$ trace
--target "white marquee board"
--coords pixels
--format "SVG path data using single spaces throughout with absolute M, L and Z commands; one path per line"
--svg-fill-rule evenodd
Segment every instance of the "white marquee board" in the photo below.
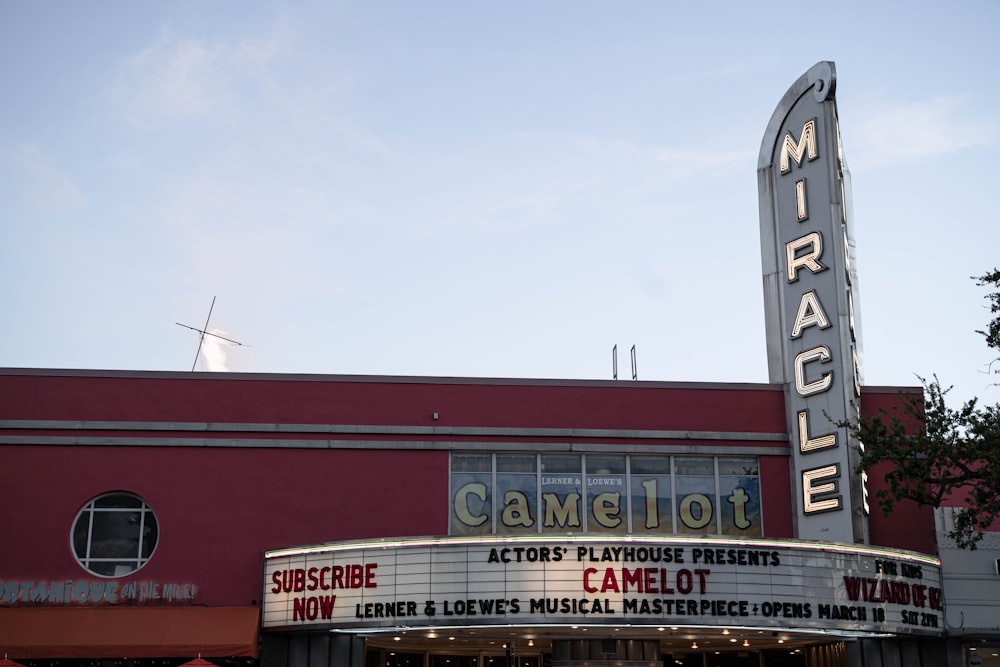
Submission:
M 274 629 L 322 628 L 378 631 L 399 628 L 476 625 L 619 624 L 819 629 L 857 633 L 895 633 L 943 635 L 943 602 L 940 591 L 940 565 L 938 559 L 916 553 L 852 545 L 811 543 L 788 540 L 729 540 L 720 538 L 599 540 L 582 537 L 557 538 L 477 539 L 457 538 L 333 544 L 269 552 L 265 555 L 263 627 Z

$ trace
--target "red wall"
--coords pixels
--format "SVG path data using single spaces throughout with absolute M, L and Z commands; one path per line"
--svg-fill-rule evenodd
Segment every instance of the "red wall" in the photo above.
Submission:
M 870 540 L 872 544 L 912 550 L 929 554 L 938 554 L 933 508 L 921 507 L 910 501 L 899 502 L 890 516 L 884 516 L 877 502 L 878 490 L 887 488 L 882 471 L 886 469 L 885 465 L 872 469 L 868 476 L 869 499 L 871 510 L 869 521 Z M 861 406 L 863 415 L 867 417 L 882 415 L 884 419 L 900 418 L 911 428 L 919 428 L 915 420 L 906 418 L 899 406 L 911 396 L 922 397 L 922 388 L 864 388 Z
M 0 375 L 0 419 L 286 423 L 309 424 L 383 424 L 539 428 L 657 429 L 784 433 L 783 395 L 779 387 L 764 385 L 709 385 L 674 383 L 585 382 L 395 378 L 359 378 L 328 376 L 279 376 L 276 380 L 260 375 L 181 373 L 97 373 L 73 376 L 67 375 Z M 439 421 L 432 421 L 433 412 L 439 413 Z
M 794 520 L 793 495 L 789 490 L 791 482 L 790 456 L 765 456 L 760 458 L 760 484 L 761 488 L 763 529 L 765 536 L 775 538 L 794 538 Z
M 49 371 L 0 371 L 0 420 L 33 420 L 35 424 L 8 424 L 3 435 L 24 438 L 25 444 L 0 446 L 0 526 L 5 542 L 18 548 L 0 550 L 0 579 L 91 579 L 74 561 L 68 541 L 75 513 L 91 498 L 112 490 L 130 491 L 146 499 L 160 520 L 160 536 L 156 556 L 135 577 L 199 585 L 198 604 L 246 605 L 260 598 L 261 553 L 268 549 L 350 539 L 448 534 L 448 451 L 421 448 L 412 441 L 491 443 L 498 449 L 519 441 L 662 446 L 665 453 L 698 445 L 772 447 L 783 453 L 760 458 L 764 530 L 767 537 L 791 537 L 794 512 L 786 440 L 745 440 L 740 433 L 785 434 L 783 390 L 778 386 L 396 378 L 376 378 Z M 890 521 L 872 513 L 872 543 L 934 553 L 933 520 L 929 511 L 903 507 Z M 233 447 L 233 440 L 251 441 L 260 438 L 409 441 L 409 449 L 359 449 Z M 34 445 L 32 439 L 46 437 L 191 438 L 196 446 Z M 732 431 L 733 441 L 627 436 L 629 431 Z M 184 423 L 183 430 L 158 430 L 144 423 L 129 431 L 80 429 L 73 421 Z M 323 433 L 324 426 L 398 426 L 403 433 Z M 898 401 L 895 391 L 866 391 L 863 406 L 868 411 Z M 535 429 L 530 435 L 494 431 L 454 434 L 448 428 Z M 609 429 L 615 434 L 540 433 L 536 429 Z M 206 428 L 208 424 L 244 424 L 241 430 L 227 432 Z M 275 425 L 313 425 L 301 431 L 274 430 Z M 880 478 L 871 476 L 873 493 Z M 50 419 L 62 424 L 37 424 Z
M 26 580 L 95 579 L 75 564 L 68 539 L 77 511 L 91 498 L 112 490 L 126 490 L 145 498 L 159 519 L 160 535 L 154 558 L 135 576 L 165 582 L 190 582 L 199 585 L 198 601 L 210 605 L 247 605 L 260 598 L 261 555 L 264 549 L 357 538 L 438 534 L 447 533 L 447 452 L 343 450 L 331 456 L 331 451 L 216 448 L 54 447 L 4 446 L 0 480 L 5 498 L 2 525 L 5 547 L 0 558 L 0 578 Z

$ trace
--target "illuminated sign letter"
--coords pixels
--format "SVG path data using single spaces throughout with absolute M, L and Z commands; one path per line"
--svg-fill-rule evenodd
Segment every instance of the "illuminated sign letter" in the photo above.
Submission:
M 830 496 L 838 491 L 837 481 L 840 476 L 838 464 L 830 465 L 810 470 L 803 470 L 802 475 L 803 510 L 807 514 L 841 509 L 841 495 Z M 833 480 L 823 483 L 816 483 L 822 480 Z
M 832 433 L 810 439 L 808 431 L 808 413 L 805 409 L 797 413 L 799 437 L 799 450 L 804 453 L 826 448 L 836 446 L 836 433 Z
M 806 194 L 806 179 L 803 178 L 795 183 L 795 192 L 797 221 L 802 222 L 808 219 L 808 210 Z
M 791 333 L 791 338 L 797 338 L 801 335 L 802 330 L 810 326 L 817 326 L 821 329 L 825 329 L 831 326 L 831 324 L 821 305 L 816 292 L 812 290 L 801 294 L 798 310 L 793 325 Z
M 804 124 L 798 143 L 793 140 L 790 132 L 785 134 L 780 156 L 780 174 L 787 174 L 791 168 L 789 160 L 790 154 L 797 166 L 801 166 L 803 155 L 810 161 L 814 160 L 819 156 L 816 137 L 815 119 L 811 119 Z
M 814 273 L 819 273 L 827 268 L 817 261 L 822 254 L 822 236 L 817 232 L 813 232 L 788 242 L 786 246 L 787 272 L 787 279 L 790 284 L 798 280 L 798 269 L 804 266 Z M 799 251 L 806 248 L 810 250 L 799 256 Z
M 832 380 L 832 372 L 825 373 L 817 380 L 807 383 L 805 379 L 805 364 L 814 361 L 818 361 L 822 363 L 829 362 L 831 358 L 830 351 L 826 346 L 819 346 L 802 352 L 796 355 L 794 362 L 794 380 L 797 393 L 801 396 L 807 396 L 825 391 L 830 387 Z
M 867 472 L 862 471 L 861 475 L 863 483 L 863 508 L 866 514 L 870 513 L 869 496 L 867 485 L 868 477 Z

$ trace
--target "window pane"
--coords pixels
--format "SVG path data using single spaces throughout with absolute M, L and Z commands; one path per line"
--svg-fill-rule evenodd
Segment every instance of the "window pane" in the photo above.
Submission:
M 155 515 L 150 511 L 144 512 L 144 522 L 142 540 L 142 547 L 141 558 L 148 559 L 152 554 L 158 540 L 158 525 Z
M 726 535 L 759 536 L 763 534 L 761 516 L 759 469 L 757 457 L 720 457 L 718 461 L 719 465 L 719 505 L 722 522 L 721 532 Z
M 557 532 L 582 529 L 582 487 L 581 460 L 579 455 L 542 455 L 541 496 L 542 531 Z
M 755 457 L 721 457 L 718 459 L 719 465 L 719 475 L 737 475 L 741 476 L 754 475 L 758 475 L 758 459 Z
M 625 456 L 602 456 L 588 455 L 585 459 L 587 470 L 587 532 L 605 532 L 626 533 L 628 528 L 628 518 L 625 464 Z
M 675 457 L 675 473 L 678 475 L 688 475 L 715 476 L 714 459 L 709 457 Z
M 451 533 L 455 535 L 470 535 L 489 534 L 494 530 L 490 519 L 492 512 L 492 474 L 488 471 L 473 473 L 452 473 L 452 480 Z
M 80 565 L 89 572 L 98 576 L 119 577 L 135 571 L 143 566 L 154 553 L 158 539 L 158 522 L 151 508 L 139 497 L 123 492 L 115 492 L 97 498 L 87 503 L 77 516 L 71 531 L 71 540 L 74 553 Z
M 677 475 L 675 479 L 678 520 L 675 532 L 683 534 L 714 534 L 718 532 L 716 514 L 717 510 L 715 480 L 714 476 L 705 476 Z
M 130 494 L 115 493 L 106 495 L 99 498 L 94 501 L 94 507 L 99 508 L 141 508 L 143 504 L 141 499 Z
M 498 454 L 496 458 L 497 472 L 526 472 L 534 473 L 536 469 L 536 463 L 537 457 L 533 454 L 526 455 L 518 454 Z
M 755 476 L 720 476 L 720 505 L 722 513 L 722 533 L 726 535 L 755 536 L 762 536 L 761 508 L 759 478 Z
M 597 454 L 459 453 L 451 456 L 452 501 L 450 535 L 555 533 L 585 531 L 595 533 L 674 534 L 763 536 L 758 456 L 690 456 Z M 142 532 L 155 545 L 157 527 L 154 522 Z M 148 554 L 147 538 L 142 539 L 142 555 Z
M 497 515 L 497 533 L 537 533 L 537 477 L 535 473 L 497 473 L 497 481 L 498 506 Z
M 94 558 L 138 558 L 139 554 L 139 512 L 94 512 L 90 556 Z
M 428 667 L 476 667 L 477 661 L 477 656 L 471 655 L 443 654 L 428 654 Z
M 634 533 L 652 533 L 663 534 L 673 532 L 673 509 L 671 489 L 671 479 L 669 475 L 642 474 L 632 470 L 631 484 L 632 529 Z
M 625 474 L 625 459 L 624 455 L 608 456 L 587 455 L 586 462 L 588 474 L 608 474 L 612 473 Z
M 670 474 L 670 461 L 669 457 L 645 456 L 632 456 L 630 460 L 631 466 L 631 471 L 633 475 L 640 474 Z
M 541 457 L 542 467 L 542 472 L 547 474 L 556 473 L 581 473 L 581 457 L 578 455 L 544 455 Z
M 384 654 L 385 660 L 385 667 L 422 667 L 424 663 L 424 655 L 420 653 L 400 653 L 391 652 Z
M 89 540 L 90 519 L 91 513 L 85 510 L 79 516 L 74 526 L 73 533 L 73 544 L 75 553 L 77 558 L 82 559 L 87 557 L 87 547 Z
M 105 576 L 114 577 L 123 576 L 135 571 L 138 567 L 137 561 L 133 560 L 129 561 L 103 561 L 97 562 L 91 561 L 89 569 L 94 573 Z
M 455 472 L 490 472 L 492 465 L 492 454 L 452 454 L 451 461 L 451 469 Z

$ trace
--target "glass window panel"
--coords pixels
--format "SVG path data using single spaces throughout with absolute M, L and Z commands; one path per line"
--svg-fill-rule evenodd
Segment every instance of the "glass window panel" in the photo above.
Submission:
M 605 456 L 607 455 L 588 455 L 585 460 L 587 468 L 588 474 L 624 474 L 626 471 L 625 456 L 621 455 Z
M 141 499 L 130 494 L 114 493 L 95 499 L 94 503 L 94 507 L 99 508 L 142 508 L 143 504 Z
M 137 558 L 139 554 L 139 512 L 94 512 L 90 554 L 91 558 L 125 558 L 130 557 Z
M 158 525 L 155 515 L 150 511 L 144 512 L 144 522 L 141 549 L 142 547 L 141 556 L 144 559 L 148 559 L 152 554 L 158 541 Z
M 492 475 L 489 471 L 473 473 L 452 473 L 452 499 L 450 512 L 451 520 L 451 535 L 474 535 L 489 534 L 494 530 L 490 518 L 492 514 Z
M 677 519 L 676 532 L 682 534 L 714 534 L 718 532 L 716 514 L 717 510 L 715 480 L 715 476 L 686 476 L 678 475 L 675 479 L 676 487 Z
M 385 660 L 385 667 L 423 667 L 424 663 L 424 654 L 420 653 L 403 653 L 389 652 L 384 654 Z
M 497 513 L 497 533 L 534 533 L 538 531 L 537 514 L 538 479 L 535 473 L 497 473 L 497 483 L 498 504 Z
M 78 514 L 72 528 L 71 537 L 74 553 L 82 567 L 97 576 L 118 577 L 126 575 L 142 567 L 154 553 L 158 539 L 158 523 L 152 510 L 141 498 L 125 492 L 114 492 L 97 498 L 87 504 Z
M 759 478 L 754 476 L 739 477 L 735 476 L 722 476 L 719 483 L 721 503 L 722 533 L 726 535 L 755 536 L 762 536 L 761 504 Z
M 110 577 L 117 577 L 124 576 L 138 569 L 138 563 L 135 559 L 128 561 L 90 561 L 88 569 L 92 572 L 99 575 Z
M 428 657 L 428 667 L 475 667 L 477 663 L 477 656 L 469 655 L 443 654 L 430 654 Z
M 670 476 L 638 473 L 633 469 L 631 480 L 631 495 L 632 529 L 633 533 L 646 533 L 667 534 L 673 532 L 673 507 Z
M 680 475 L 706 475 L 715 477 L 714 459 L 710 457 L 675 457 L 675 474 Z
M 534 473 L 536 469 L 536 463 L 537 459 L 536 455 L 532 454 L 525 455 L 521 454 L 498 454 L 496 458 L 497 472 L 509 472 Z
M 661 457 L 657 456 L 631 456 L 630 461 L 631 471 L 633 475 L 640 474 L 670 474 L 670 458 L 665 456 Z
M 626 533 L 628 528 L 628 495 L 626 486 L 625 465 L 624 456 L 587 456 L 586 463 L 588 468 L 587 483 L 587 532 L 603 532 Z M 591 465 L 595 466 L 592 472 Z
M 584 530 L 597 533 L 680 534 L 719 534 L 761 537 L 762 529 L 758 457 L 748 456 L 685 456 L 593 454 L 561 454 L 507 453 L 503 454 L 461 453 L 451 456 L 452 506 L 450 516 L 452 535 L 553 533 Z M 149 526 L 143 526 L 141 544 L 143 557 L 149 555 L 159 533 L 154 516 Z M 108 528 L 106 520 L 94 537 L 103 554 L 108 549 Z M 78 551 L 87 534 L 82 524 L 74 534 L 74 547 Z
M 582 468 L 580 455 L 543 455 L 541 458 L 542 472 L 547 474 L 560 473 L 581 473 Z
M 705 667 L 704 656 L 699 652 L 688 652 L 675 654 L 669 653 L 663 654 L 662 664 L 672 667 Z
M 579 455 L 544 455 L 542 459 L 541 490 L 541 514 L 542 530 L 546 532 L 577 531 L 582 530 L 582 502 L 583 480 L 581 472 L 581 460 Z
M 455 472 L 490 472 L 492 467 L 492 454 L 452 454 L 451 461 L 451 469 Z
M 719 475 L 737 475 L 741 476 L 758 475 L 758 459 L 755 457 L 719 457 Z
M 73 533 L 73 545 L 75 553 L 78 559 L 83 559 L 87 557 L 87 549 L 89 541 L 90 519 L 90 511 L 85 510 L 79 516 L 74 526 Z

